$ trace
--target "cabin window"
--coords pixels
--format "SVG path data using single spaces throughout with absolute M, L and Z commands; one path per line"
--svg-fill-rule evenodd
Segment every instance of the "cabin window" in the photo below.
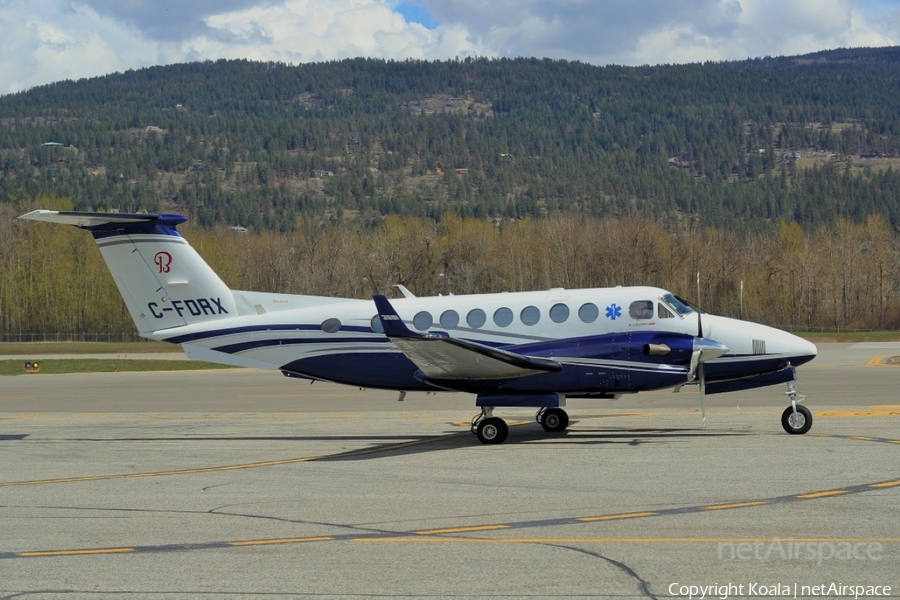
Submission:
M 585 323 L 592 323 L 599 317 L 599 309 L 594 303 L 586 303 L 579 308 L 578 314 L 580 319 Z
M 371 329 L 376 333 L 384 333 L 383 325 L 379 316 L 380 315 L 376 315 L 372 317 L 370 324 Z
M 540 312 L 538 308 L 533 306 L 528 306 L 521 311 L 520 316 L 522 323 L 528 326 L 532 326 L 538 323 L 540 319 Z
M 469 326 L 474 329 L 479 329 L 485 324 L 486 320 L 486 316 L 485 312 L 481 309 L 472 309 L 468 314 L 466 320 Z
M 662 319 L 669 318 L 674 318 L 674 314 L 670 311 L 660 302 L 658 305 L 658 318 Z
M 512 310 L 506 307 L 503 307 L 496 310 L 493 316 L 494 323 L 500 327 L 507 327 L 512 323 L 513 319 L 513 314 Z
M 631 303 L 629 309 L 629 314 L 632 319 L 643 320 L 652 319 L 654 315 L 654 302 L 650 300 L 646 300 L 644 301 L 636 301 Z
M 423 311 L 416 314 L 413 320 L 413 323 L 416 329 L 420 331 L 426 331 L 432 326 L 433 322 L 433 318 L 431 314 L 427 311 Z
M 453 310 L 448 310 L 441 314 L 440 319 L 440 323 L 443 328 L 448 329 L 452 329 L 456 327 L 459 323 L 459 316 L 457 312 Z
M 323 332 L 330 333 L 335 333 L 339 331 L 341 326 L 341 321 L 336 318 L 331 318 L 326 320 L 321 324 L 321 328 Z
M 551 320 L 556 323 L 563 323 L 568 320 L 570 313 L 569 307 L 564 304 L 560 303 L 552 306 L 549 312 Z

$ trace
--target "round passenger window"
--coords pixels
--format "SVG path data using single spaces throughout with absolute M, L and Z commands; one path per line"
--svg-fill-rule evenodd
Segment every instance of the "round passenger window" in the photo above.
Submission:
M 456 327 L 459 323 L 459 316 L 457 312 L 453 310 L 448 310 L 441 314 L 440 319 L 440 323 L 443 328 L 448 329 L 452 329 Z
M 380 315 L 376 315 L 372 317 L 370 324 L 371 329 L 376 333 L 384 333 L 383 325 L 379 316 Z
M 595 321 L 599 315 L 599 310 L 595 304 L 591 303 L 586 303 L 580 307 L 578 313 L 579 317 L 583 322 L 587 323 L 591 323 Z
M 485 324 L 486 320 L 486 316 L 485 312 L 481 309 L 472 309 L 468 314 L 466 319 L 468 324 L 471 328 L 476 329 L 481 328 Z
M 523 324 L 528 326 L 532 326 L 538 323 L 540 319 L 540 312 L 538 308 L 533 306 L 527 306 L 520 314 L 520 318 Z
M 433 323 L 433 317 L 429 312 L 423 311 L 416 314 L 413 320 L 413 323 L 416 329 L 420 331 L 426 331 L 431 327 Z
M 493 316 L 494 323 L 500 327 L 505 327 L 509 326 L 512 322 L 513 318 L 513 313 L 511 309 L 503 307 L 496 310 Z
M 558 323 L 562 323 L 566 321 L 569 317 L 570 311 L 567 305 L 559 303 L 552 306 L 549 312 L 550 317 L 553 322 Z
M 323 332 L 330 333 L 335 333 L 339 331 L 341 326 L 341 321 L 336 318 L 331 318 L 326 320 L 321 324 L 321 328 Z

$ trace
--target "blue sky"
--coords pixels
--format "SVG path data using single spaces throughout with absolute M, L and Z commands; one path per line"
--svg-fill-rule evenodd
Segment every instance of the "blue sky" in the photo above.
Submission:
M 519 0 L 189 0 L 0 0 L 0 95 L 64 79 L 76 79 L 155 65 L 223 58 L 283 61 L 294 64 L 359 56 L 399 59 L 442 59 L 471 56 L 505 57 L 532 56 L 576 60 L 597 64 L 663 64 L 798 54 L 841 47 L 900 45 L 900 0 Z
M 436 29 L 439 24 L 434 18 L 429 9 L 425 6 L 424 2 L 402 2 L 394 9 L 403 16 L 409 23 L 418 23 L 424 26 L 428 29 Z

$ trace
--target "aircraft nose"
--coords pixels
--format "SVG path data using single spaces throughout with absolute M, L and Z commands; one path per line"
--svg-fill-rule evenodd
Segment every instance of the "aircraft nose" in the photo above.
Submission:
M 790 345 L 792 356 L 800 358 L 806 358 L 806 361 L 811 360 L 817 356 L 817 347 L 811 342 L 794 335 Z

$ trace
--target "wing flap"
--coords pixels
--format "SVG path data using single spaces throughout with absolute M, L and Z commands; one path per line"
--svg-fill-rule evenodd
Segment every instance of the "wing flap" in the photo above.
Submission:
M 428 379 L 499 379 L 519 377 L 563 370 L 558 362 L 545 358 L 528 356 L 468 341 L 451 338 L 445 334 L 418 334 L 408 329 L 385 296 L 377 295 L 374 298 L 386 335 L 422 372 Z

